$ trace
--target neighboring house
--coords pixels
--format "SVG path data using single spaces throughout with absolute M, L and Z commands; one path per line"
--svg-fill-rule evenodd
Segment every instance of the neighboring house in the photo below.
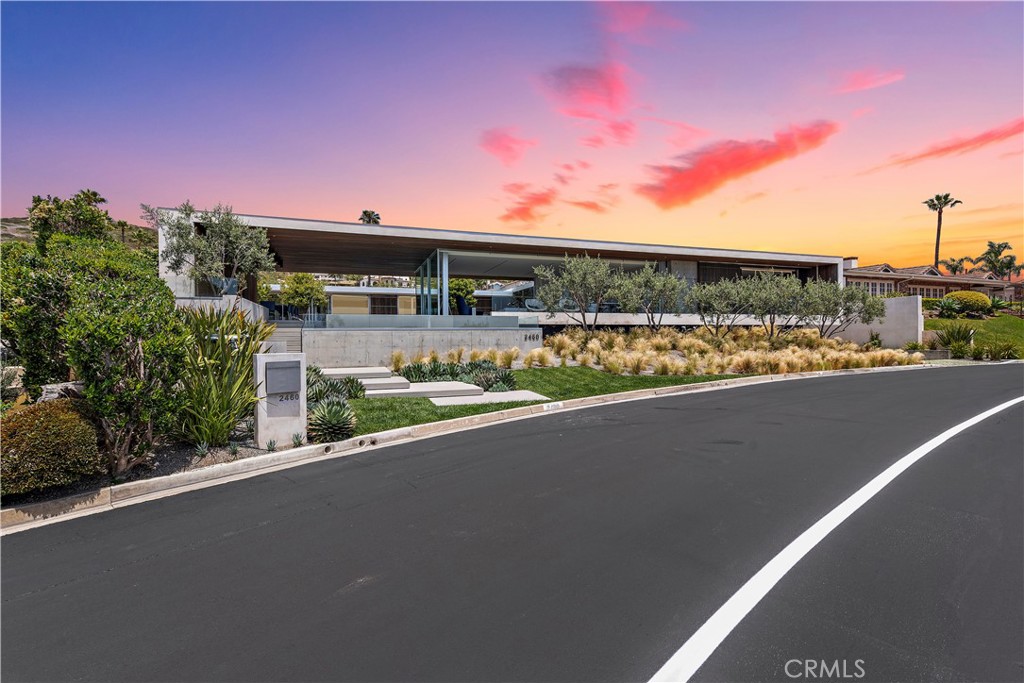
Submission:
M 856 258 L 849 258 L 844 261 L 844 275 L 848 285 L 862 287 L 868 290 L 871 294 L 882 295 L 899 292 L 911 295 L 919 295 L 925 298 L 940 298 L 953 291 L 963 290 L 978 291 L 990 296 L 1010 298 L 1013 286 L 989 273 L 950 275 L 942 273 L 930 265 L 900 268 L 884 263 L 858 267 Z

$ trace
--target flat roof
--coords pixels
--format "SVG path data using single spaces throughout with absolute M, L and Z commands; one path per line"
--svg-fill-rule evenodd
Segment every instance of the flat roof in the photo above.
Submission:
M 453 252 L 449 267 L 450 277 L 532 278 L 532 264 L 557 261 L 566 254 L 579 255 L 587 253 L 626 265 L 655 260 L 696 260 L 711 262 L 813 267 L 828 265 L 842 267 L 843 257 L 793 253 L 618 242 L 373 224 L 367 224 L 242 214 L 235 214 L 248 223 L 266 228 L 271 247 L 278 256 L 281 270 L 295 272 L 413 275 L 418 267 L 437 249 Z

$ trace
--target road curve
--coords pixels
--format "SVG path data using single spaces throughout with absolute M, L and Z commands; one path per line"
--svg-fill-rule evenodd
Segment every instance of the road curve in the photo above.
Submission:
M 800 533 L 893 462 L 953 425 L 1023 393 L 1024 365 L 1000 365 L 844 376 L 768 384 L 601 406 L 482 428 L 304 466 L 22 532 L 2 539 L 2 673 L 4 681 L 499 681 L 646 680 L 748 579 Z M 694 680 L 795 680 L 789 660 L 851 661 L 863 660 L 864 680 L 1021 680 L 1024 640 L 1020 429 L 1024 413 L 1019 403 L 950 440 L 898 478 L 798 563 L 707 660 Z

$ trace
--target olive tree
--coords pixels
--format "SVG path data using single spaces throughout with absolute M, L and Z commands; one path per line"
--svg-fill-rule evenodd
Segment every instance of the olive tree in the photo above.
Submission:
M 724 337 L 736 326 L 740 318 L 750 314 L 750 303 L 746 296 L 746 290 L 741 281 L 733 279 L 724 279 L 711 283 L 698 283 L 689 288 L 685 297 L 686 306 L 699 316 L 703 326 L 716 337 Z
M 617 282 L 617 275 L 608 261 L 585 254 L 581 256 L 565 256 L 559 267 L 535 266 L 534 272 L 539 281 L 536 293 L 539 300 L 545 305 L 550 317 L 557 312 L 563 312 L 573 321 L 581 325 L 588 335 L 595 331 L 600 306 L 613 296 Z
M 185 274 L 194 279 L 206 280 L 218 294 L 226 293 L 229 279 L 237 279 L 240 292 L 244 287 L 244 278 L 261 272 L 274 270 L 275 266 L 265 228 L 250 225 L 232 213 L 231 207 L 219 204 L 211 210 L 198 210 L 187 200 L 173 211 L 141 205 L 143 216 L 152 227 L 163 234 L 165 242 L 161 257 L 175 274 Z
M 838 282 L 813 280 L 806 283 L 803 294 L 802 307 L 807 322 L 814 324 L 823 338 L 832 337 L 839 334 L 855 323 L 871 324 L 876 319 L 883 320 L 885 312 L 884 300 L 880 297 L 871 295 L 866 289 L 854 286 L 843 287 Z
M 750 315 L 758 319 L 769 338 L 780 337 L 804 322 L 804 313 L 802 309 L 803 287 L 799 279 L 793 276 L 776 274 L 762 271 L 740 281 L 740 286 L 745 300 L 749 302 Z
M 686 282 L 669 271 L 656 271 L 652 263 L 646 263 L 641 270 L 632 272 L 621 272 L 617 280 L 614 294 L 622 311 L 634 314 L 642 312 L 646 317 L 648 326 L 653 330 L 660 328 L 664 315 L 679 313 L 682 308 L 682 298 L 686 289 Z

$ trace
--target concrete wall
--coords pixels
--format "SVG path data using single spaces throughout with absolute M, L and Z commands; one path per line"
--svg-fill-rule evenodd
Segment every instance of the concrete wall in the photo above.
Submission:
M 879 333 L 883 347 L 898 348 L 911 341 L 921 343 L 924 321 L 920 296 L 907 296 L 884 299 L 886 310 L 884 322 L 877 320 L 870 324 L 855 324 L 839 335 L 844 339 L 858 343 L 867 343 L 872 332 Z
M 158 270 L 160 276 L 172 291 L 176 297 L 185 297 L 187 298 L 195 296 L 195 284 L 193 280 L 186 275 L 179 275 L 170 270 L 164 261 L 162 256 L 165 246 L 165 236 L 163 230 L 158 230 L 158 249 L 160 254 Z
M 221 297 L 176 297 L 176 305 L 180 308 L 207 308 L 219 311 L 236 308 L 244 313 L 249 320 L 267 320 L 269 311 L 263 306 L 242 297 L 234 295 L 225 295 Z
M 326 367 L 359 367 L 389 365 L 393 351 L 400 350 L 410 359 L 419 353 L 426 355 L 433 349 L 443 354 L 450 350 L 465 347 L 467 354 L 471 349 L 506 348 L 517 347 L 524 353 L 542 345 L 542 334 L 540 328 L 514 329 L 370 329 L 351 330 L 329 329 L 307 329 L 302 331 L 302 348 L 308 363 Z

